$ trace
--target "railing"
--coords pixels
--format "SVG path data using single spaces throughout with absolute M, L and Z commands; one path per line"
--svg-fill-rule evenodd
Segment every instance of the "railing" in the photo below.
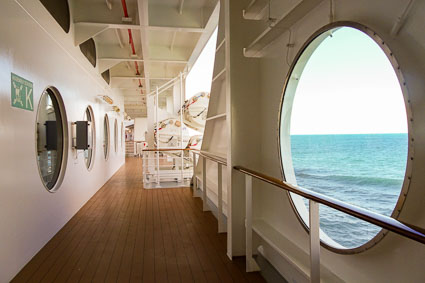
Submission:
M 252 248 L 252 178 L 255 178 L 280 188 L 286 191 L 294 193 L 305 198 L 309 199 L 310 249 L 310 282 L 320 282 L 320 239 L 319 204 L 322 204 L 362 220 L 423 244 L 425 244 L 425 230 L 384 215 L 379 214 L 344 202 L 310 190 L 299 187 L 244 167 L 236 165 L 233 169 L 245 174 L 246 206 L 245 224 L 246 228 L 246 268 L 247 272 L 255 271 L 259 269 L 253 257 Z M 194 193 L 197 188 L 196 167 L 196 155 L 202 157 L 202 190 L 203 210 L 208 211 L 206 180 L 206 160 L 208 159 L 218 164 L 218 218 L 219 232 L 225 232 L 223 217 L 222 188 L 222 165 L 227 166 L 226 160 L 220 157 L 203 151 L 191 150 L 193 155 L 194 167 L 193 173 L 194 185 Z M 162 152 L 168 149 L 161 149 Z
M 184 184 L 185 180 L 191 179 L 193 175 L 193 161 L 189 153 L 189 149 L 169 148 L 162 149 L 143 149 L 143 180 L 145 184 L 155 182 L 157 186 L 161 186 L 161 181 L 177 181 L 182 184 Z
M 320 282 L 320 256 L 319 213 L 319 204 L 322 204 L 365 221 L 383 228 L 420 243 L 425 244 L 425 230 L 402 222 L 387 216 L 382 215 L 332 198 L 322 194 L 306 189 L 299 187 L 244 167 L 235 165 L 234 169 L 245 174 L 246 198 L 246 249 L 247 271 L 252 271 L 256 270 L 256 265 L 252 258 L 252 201 L 252 179 L 253 177 L 285 190 L 309 199 L 310 246 L 310 282 Z
M 217 181 L 218 186 L 217 191 L 217 196 L 218 200 L 217 207 L 218 232 L 221 233 L 226 232 L 226 228 L 224 222 L 223 206 L 223 202 L 222 173 L 222 165 L 227 166 L 227 161 L 221 157 L 207 153 L 203 151 L 195 150 L 191 150 L 193 155 L 194 164 L 193 177 L 193 189 L 194 197 L 198 186 L 197 187 L 196 164 L 196 155 L 202 158 L 202 191 L 203 211 L 209 211 L 208 204 L 206 170 L 206 160 L 208 159 L 217 163 L 218 170 L 217 172 L 218 176 Z

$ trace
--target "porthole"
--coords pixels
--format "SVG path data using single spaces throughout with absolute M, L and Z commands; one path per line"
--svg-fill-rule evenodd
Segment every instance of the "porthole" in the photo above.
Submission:
M 61 97 L 58 91 L 54 87 L 49 87 L 42 93 L 38 107 L 36 121 L 36 140 L 37 162 L 39 173 L 43 184 L 48 191 L 53 192 L 59 188 L 65 171 L 67 156 L 67 124 L 65 108 Z
M 409 185 L 409 178 L 404 178 L 410 170 L 408 127 L 408 118 L 409 111 L 402 75 L 395 59 L 388 47 L 373 31 L 359 24 L 343 22 L 326 26 L 309 39 L 298 54 L 286 79 L 281 109 L 279 143 L 284 178 L 288 182 L 379 213 L 396 218 L 403 204 Z M 322 244 L 332 250 L 342 253 L 355 253 L 370 248 L 380 240 L 387 232 L 378 227 L 327 207 L 320 205 L 320 223 Z M 290 197 L 294 208 L 304 227 L 308 230 L 308 201 L 291 193 Z
M 124 138 L 125 140 L 124 133 L 124 126 L 122 121 L 121 126 L 121 148 L 123 151 L 124 147 Z
M 94 116 L 92 108 L 89 106 L 85 109 L 84 116 L 84 120 L 89 122 L 88 131 L 88 144 L 89 146 L 87 150 L 84 150 L 84 156 L 86 167 L 90 170 L 92 166 L 93 162 L 93 155 L 95 151 L 94 149 L 95 147 L 95 125 Z
M 109 156 L 109 141 L 110 137 L 109 130 L 109 119 L 107 114 L 105 114 L 104 119 L 104 125 L 103 130 L 104 128 L 103 144 L 104 156 L 105 160 L 107 160 Z
M 115 119 L 114 124 L 114 145 L 115 153 L 117 153 L 118 149 L 118 128 L 117 119 Z

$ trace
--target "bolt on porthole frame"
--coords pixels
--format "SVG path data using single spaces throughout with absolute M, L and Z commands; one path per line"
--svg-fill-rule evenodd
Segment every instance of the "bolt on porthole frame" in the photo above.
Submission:
M 88 136 L 89 148 L 90 149 L 84 150 L 84 156 L 86 168 L 90 171 L 92 169 L 94 162 L 95 158 L 96 146 L 96 135 L 95 118 L 93 110 L 91 106 L 89 104 L 86 109 L 84 113 L 84 120 L 89 122 L 88 132 Z
M 109 157 L 110 137 L 109 118 L 107 114 L 104 115 L 103 124 L 104 122 L 103 129 L 103 145 L 104 157 L 106 161 L 110 158 Z
M 298 80 L 291 80 L 294 74 L 299 78 L 304 68 L 317 47 L 336 29 L 346 27 L 357 29 L 368 36 L 378 44 L 390 62 L 398 79 L 403 96 L 405 107 L 408 132 L 408 144 L 406 168 L 403 182 L 397 202 L 391 214 L 391 217 L 397 219 L 403 206 L 405 200 L 409 189 L 412 171 L 412 165 L 414 157 L 414 138 L 412 135 L 412 112 L 406 84 L 400 66 L 391 50 L 384 40 L 375 32 L 369 28 L 359 23 L 344 21 L 329 24 L 316 31 L 302 46 L 293 60 L 286 77 L 281 97 L 279 111 L 277 143 L 282 176 L 283 180 L 290 182 L 289 179 L 295 180 L 295 175 L 292 161 L 290 141 L 290 120 L 294 98 L 298 84 Z M 345 254 L 353 254 L 362 252 L 376 245 L 389 231 L 380 228 L 380 231 L 371 239 L 362 245 L 352 248 L 341 248 L 333 246 L 322 239 L 322 235 L 330 239 L 321 229 L 320 241 L 322 246 L 336 253 Z M 304 211 L 300 212 L 296 202 L 300 203 L 302 197 L 287 192 L 292 207 L 298 219 L 308 234 L 309 228 L 305 221 L 305 215 L 301 215 Z
M 65 174 L 68 155 L 68 125 L 66 112 L 62 98 L 59 91 L 54 86 L 49 86 L 44 89 L 40 97 L 36 114 L 35 133 L 35 152 L 38 171 L 43 185 L 48 192 L 53 193 L 57 191 L 61 185 Z M 56 151 L 60 150 L 56 162 L 57 166 L 55 166 L 51 181 L 47 182 L 43 174 L 43 170 L 40 165 L 40 154 L 43 150 L 41 148 L 46 149 L 46 152 L 56 150 Z M 39 117 L 41 112 L 42 102 L 45 98 L 47 103 L 49 103 L 55 115 L 55 121 L 60 123 L 50 123 L 49 126 L 47 122 L 52 121 L 46 119 L 42 125 L 39 124 Z M 40 146 L 40 129 L 45 126 L 46 136 L 45 146 Z M 56 134 L 56 139 L 49 142 L 47 139 L 52 139 L 54 131 Z M 52 142 L 51 146 L 47 145 Z M 48 107 L 46 105 L 46 113 Z M 50 161 L 50 165 L 54 162 Z

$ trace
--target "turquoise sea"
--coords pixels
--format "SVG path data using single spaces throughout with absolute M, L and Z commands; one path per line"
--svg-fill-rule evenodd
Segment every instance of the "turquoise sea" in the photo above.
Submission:
M 408 134 L 353 134 L 351 135 L 291 135 L 291 143 L 293 164 L 298 185 L 349 203 L 389 216 L 391 215 L 399 196 L 404 178 L 406 166 L 408 143 Z M 380 228 L 322 205 L 320 205 L 320 223 L 322 230 L 338 243 L 348 248 L 356 247 L 368 241 L 378 232 Z

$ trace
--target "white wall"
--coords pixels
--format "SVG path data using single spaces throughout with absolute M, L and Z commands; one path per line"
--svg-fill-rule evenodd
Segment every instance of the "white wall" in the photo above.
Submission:
M 134 140 L 137 141 L 145 141 L 145 133 L 147 130 L 147 118 L 135 118 L 134 121 Z
M 14 1 L 2 1 L 0 5 L 0 161 L 0 282 L 8 282 L 64 225 L 123 164 L 125 152 L 119 137 L 118 153 L 114 151 L 114 122 L 117 118 L 120 136 L 122 116 L 112 112 L 108 112 L 110 124 L 110 153 L 107 162 L 103 156 L 102 140 L 103 132 L 103 119 L 106 109 L 105 104 L 99 102 L 95 97 L 100 94 L 106 94 L 112 97 L 117 105 L 123 110 L 123 98 L 112 92 L 79 51 L 72 43 L 72 31 L 67 36 L 38 1 L 21 0 L 22 4 L 39 23 L 32 18 Z M 69 144 L 66 170 L 62 185 L 55 194 L 48 192 L 42 184 L 37 168 L 35 142 L 36 107 L 43 91 L 48 86 L 55 86 L 59 91 L 65 104 L 69 129 L 71 121 L 82 120 L 86 106 L 91 105 L 95 114 L 96 142 L 95 154 L 91 171 L 87 171 L 82 152 L 75 159 Z M 31 112 L 11 107 L 10 95 L 11 87 L 11 71 L 33 82 L 35 111 Z M 51 33 L 58 41 L 52 40 Z

